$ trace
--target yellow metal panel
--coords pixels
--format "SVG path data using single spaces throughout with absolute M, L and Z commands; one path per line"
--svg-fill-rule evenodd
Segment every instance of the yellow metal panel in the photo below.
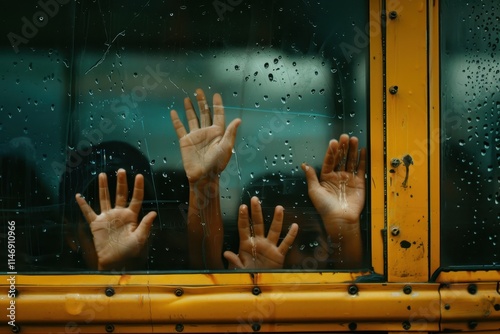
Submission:
M 197 275 L 205 284 L 193 282 L 187 284 L 189 275 L 182 276 L 156 275 L 154 284 L 138 285 L 139 280 L 103 275 L 87 277 L 89 283 L 80 282 L 83 276 L 65 276 L 74 281 L 74 285 L 59 286 L 51 282 L 49 276 L 43 277 L 20 277 L 18 287 L 19 295 L 15 298 L 17 325 L 21 326 L 23 333 L 42 328 L 51 328 L 61 332 L 69 324 L 73 332 L 85 332 L 102 331 L 107 325 L 112 326 L 116 332 L 126 332 L 133 328 L 138 332 L 166 331 L 173 332 L 182 328 L 183 332 L 231 331 L 235 332 L 259 330 L 263 331 L 296 332 L 326 330 L 330 331 L 363 330 L 438 330 L 439 313 L 429 309 L 428 305 L 439 300 L 439 284 L 415 284 L 410 286 L 404 284 L 346 283 L 298 284 L 279 284 L 277 279 L 262 278 L 261 282 L 276 282 L 257 285 L 248 284 L 254 280 L 247 274 L 215 274 L 207 280 Z M 7 309 L 10 301 L 4 293 L 0 298 L 0 308 Z M 37 278 L 43 282 L 33 285 Z M 223 284 L 212 284 L 212 279 Z M 101 286 L 95 282 L 106 282 Z
M 370 173 L 371 179 L 367 186 L 371 187 L 371 258 L 374 271 L 381 274 L 384 273 L 384 245 L 382 233 L 385 229 L 385 167 L 383 163 L 384 159 L 385 145 L 383 102 L 383 68 L 381 6 L 380 1 L 370 1 L 370 25 L 371 29 L 370 40 L 370 148 L 369 152 L 370 160 Z
M 429 3 L 429 109 L 429 126 L 430 130 L 429 155 L 430 200 L 429 204 L 430 208 L 429 220 L 430 224 L 430 272 L 431 274 L 437 270 L 440 265 L 440 148 L 442 139 L 440 125 L 440 70 L 439 61 L 440 57 L 439 36 L 439 1 L 430 0 Z
M 401 282 L 405 281 L 422 282 L 428 280 L 428 152 L 427 119 L 427 22 L 426 1 L 421 0 L 387 1 L 388 18 L 387 23 L 386 59 L 387 101 L 386 111 L 387 127 L 387 165 L 390 169 L 388 175 L 387 195 L 388 255 L 388 280 L 392 282 Z
M 452 331 L 475 330 L 482 331 L 489 330 L 500 331 L 500 294 L 498 288 L 498 283 L 465 283 L 444 285 L 440 290 L 442 298 L 441 304 L 442 310 L 441 331 Z

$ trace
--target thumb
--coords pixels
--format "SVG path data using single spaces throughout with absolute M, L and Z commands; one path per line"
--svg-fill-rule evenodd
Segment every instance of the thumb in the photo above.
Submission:
M 233 149 L 234 145 L 236 139 L 237 129 L 241 123 L 241 119 L 237 118 L 230 122 L 230 123 L 227 127 L 223 136 L 222 141 L 223 142 L 227 145 L 229 145 Z
M 142 242 L 140 243 L 145 243 L 147 240 L 149 236 L 152 225 L 153 222 L 157 215 L 157 213 L 153 211 L 151 211 L 145 216 L 143 218 L 135 231 L 135 232 L 138 236 L 138 239 Z
M 316 173 L 315 169 L 311 166 L 305 163 L 302 163 L 301 167 L 305 174 L 308 187 L 308 189 L 311 189 L 320 186 L 319 183 Z
M 244 266 L 237 254 L 234 253 L 230 251 L 225 251 L 223 254 L 226 259 L 229 263 L 228 269 L 242 269 L 245 267 Z

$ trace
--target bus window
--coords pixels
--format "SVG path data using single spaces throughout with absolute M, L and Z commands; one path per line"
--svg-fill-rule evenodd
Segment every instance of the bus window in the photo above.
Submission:
M 498 265 L 500 255 L 498 251 L 500 221 L 499 196 L 500 171 L 499 166 L 499 128 L 500 100 L 498 77 L 500 66 L 498 49 L 499 43 L 498 32 L 500 28 L 498 13 L 500 9 L 499 2 L 489 0 L 461 2 L 442 1 L 440 17 L 441 27 L 441 120 L 442 127 L 441 162 L 442 191 L 441 196 L 441 264 L 446 267 L 480 265 Z
M 215 92 L 223 98 L 226 124 L 237 118 L 241 119 L 230 160 L 219 178 L 220 204 L 224 228 L 223 249 L 238 253 L 238 211 L 241 204 L 250 205 L 250 197 L 260 197 L 267 230 L 277 204 L 285 207 L 285 219 L 281 240 L 292 223 L 299 224 L 299 232 L 284 263 L 284 269 L 336 269 L 340 266 L 330 259 L 332 243 L 307 193 L 307 184 L 301 165 L 304 161 L 319 172 L 330 141 L 345 133 L 359 138 L 359 147 L 367 147 L 368 118 L 369 4 L 366 0 L 352 2 L 310 1 L 212 1 L 157 1 L 120 3 L 106 0 L 94 2 L 50 2 L 51 6 L 33 7 L 28 16 L 26 6 L 12 4 L 14 14 L 0 19 L 10 32 L 0 54 L 6 67 L 1 82 L 0 138 L 5 147 L 1 152 L 2 165 L 17 169 L 15 177 L 2 169 L 2 187 L 7 187 L 6 179 L 15 179 L 34 201 L 21 203 L 32 216 L 17 223 L 21 233 L 18 238 L 32 264 L 25 269 L 32 272 L 85 271 L 96 269 L 96 255 L 91 232 L 75 200 L 75 194 L 80 192 L 95 212 L 99 214 L 99 172 L 107 173 L 111 202 L 114 202 L 118 168 L 126 169 L 129 200 L 132 196 L 135 175 L 143 174 L 145 191 L 139 220 L 151 210 L 157 213 L 144 252 L 137 254 L 139 265 L 132 269 L 156 271 L 190 270 L 187 228 L 189 200 L 189 184 L 184 170 L 178 138 L 170 117 L 171 110 L 176 110 L 184 127 L 188 127 L 183 105 L 186 96 L 195 101 L 196 88 L 204 89 L 209 105 Z M 18 200 L 2 197 L 2 221 L 16 220 Z M 11 158 L 7 151 L 16 151 L 20 143 L 29 147 L 31 155 L 22 169 L 18 158 Z M 365 208 L 361 220 L 365 255 L 368 251 L 369 209 Z M 41 187 L 23 185 L 32 176 Z M 366 254 L 362 268 L 370 266 Z

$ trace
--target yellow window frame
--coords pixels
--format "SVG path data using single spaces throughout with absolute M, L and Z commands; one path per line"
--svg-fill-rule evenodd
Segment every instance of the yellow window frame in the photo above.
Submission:
M 2 275 L 0 306 L 8 315 L 0 326 L 0 331 L 29 333 L 46 332 L 227 332 L 288 332 L 417 331 L 422 332 L 474 330 L 487 332 L 500 328 L 500 276 L 498 271 L 454 272 L 440 272 L 439 151 L 440 145 L 439 116 L 439 0 L 370 0 L 370 146 L 371 232 L 370 252 L 373 272 L 295 272 L 166 274 L 60 275 Z M 14 314 L 14 325 L 8 323 Z

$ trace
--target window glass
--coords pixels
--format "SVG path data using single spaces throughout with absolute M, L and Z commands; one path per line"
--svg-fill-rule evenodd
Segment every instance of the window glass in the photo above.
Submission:
M 441 2 L 441 118 L 442 136 L 441 153 L 442 160 L 441 225 L 441 261 L 443 266 L 478 265 L 498 265 L 500 255 L 498 251 L 500 220 L 499 193 L 500 174 L 499 165 L 499 130 L 500 96 L 499 90 L 500 56 L 498 51 L 500 24 L 499 14 L 500 4 L 493 0 L 478 0 L 465 2 L 445 1 Z
M 359 138 L 359 147 L 367 147 L 369 1 L 342 2 L 322 1 L 157 1 L 139 2 L 46 0 L 22 5 L 13 3 L 9 15 L 1 18 L 4 35 L 0 56 L 3 64 L 0 85 L 1 190 L 0 206 L 2 221 L 1 253 L 6 260 L 9 253 L 9 222 L 15 222 L 16 271 L 39 272 L 111 270 L 193 270 L 190 254 L 194 243 L 201 244 L 203 266 L 211 258 L 202 248 L 219 243 L 224 251 L 239 252 L 238 214 L 240 204 L 250 205 L 250 197 L 258 196 L 262 206 L 265 231 L 269 230 L 275 208 L 279 204 L 286 208 L 280 243 L 294 222 L 300 226 L 283 264 L 284 269 L 336 269 L 344 266 L 332 260 L 332 252 L 343 252 L 328 235 L 317 211 L 310 199 L 302 163 L 306 162 L 319 172 L 330 141 L 344 133 Z M 219 198 L 223 229 L 222 238 L 208 229 L 208 218 L 199 213 L 203 238 L 189 238 L 190 185 L 183 164 L 179 137 L 173 126 L 170 113 L 175 109 L 186 131 L 190 133 L 183 100 L 189 96 L 199 114 L 196 88 L 202 88 L 213 113 L 213 94 L 220 93 L 223 101 L 226 126 L 235 119 L 241 119 L 226 167 L 216 174 L 220 189 L 208 188 L 208 193 Z M 95 218 L 107 204 L 99 199 L 105 189 L 98 181 L 99 173 L 106 172 L 109 187 L 110 209 L 115 207 L 116 186 L 119 168 L 125 168 L 129 201 L 133 196 L 135 175 L 144 176 L 144 197 L 138 222 L 152 210 L 157 213 L 144 249 L 135 251 L 139 238 L 124 242 L 128 230 L 119 228 L 111 218 L 92 230 L 84 218 Z M 118 254 L 123 247 L 133 249 L 130 262 L 111 268 L 102 265 L 102 248 Z M 90 206 L 81 211 L 74 198 L 79 192 Z M 362 220 L 363 247 L 366 254 L 366 211 L 365 207 Z M 102 246 L 95 233 L 110 233 Z M 223 257 L 224 269 L 233 266 Z M 258 231 L 251 230 L 251 243 Z

